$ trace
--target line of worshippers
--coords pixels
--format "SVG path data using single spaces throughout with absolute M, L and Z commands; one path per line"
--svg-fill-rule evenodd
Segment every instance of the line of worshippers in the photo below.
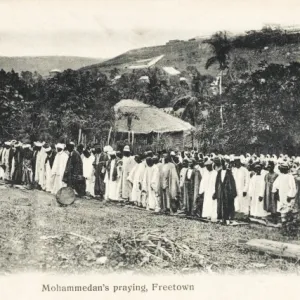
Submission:
M 122 201 L 158 212 L 193 215 L 228 224 L 234 219 L 236 212 L 260 218 L 271 216 L 274 222 L 278 222 L 278 216 L 289 211 L 298 211 L 300 204 L 300 157 L 290 157 L 281 154 L 278 158 L 274 155 L 249 155 L 243 156 L 210 154 L 206 156 L 195 151 L 186 152 L 164 151 L 155 154 L 151 151 L 132 156 L 129 146 L 125 146 L 122 152 L 113 150 L 111 146 L 105 146 L 102 151 L 100 145 L 96 145 L 91 149 L 80 144 L 75 150 L 75 144 L 71 142 L 66 145 L 59 143 L 51 148 L 47 143 L 35 142 L 32 148 L 29 143 L 22 144 L 16 141 L 7 141 L 0 149 L 0 178 L 15 184 L 23 184 L 31 188 L 36 188 L 55 194 L 62 187 L 69 186 L 73 188 L 79 196 L 89 195 L 96 198 L 113 201 Z

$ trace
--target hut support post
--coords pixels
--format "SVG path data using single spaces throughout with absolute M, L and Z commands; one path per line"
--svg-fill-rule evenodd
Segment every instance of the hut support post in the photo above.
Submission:
M 82 129 L 80 126 L 79 130 L 78 139 L 78 144 L 80 144 L 81 140 L 82 133 Z
M 111 126 L 109 131 L 107 144 L 109 145 L 111 136 L 112 128 Z

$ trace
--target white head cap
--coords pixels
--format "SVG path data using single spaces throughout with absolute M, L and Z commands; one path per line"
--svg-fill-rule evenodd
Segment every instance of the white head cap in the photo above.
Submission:
M 51 151 L 51 147 L 49 146 L 46 148 L 44 148 L 45 153 L 46 152 Z
M 112 147 L 108 145 L 109 146 L 105 146 L 107 147 L 107 151 L 108 153 L 113 151 L 113 148 Z
M 128 152 L 130 152 L 130 147 L 127 145 L 126 145 L 123 150 L 123 151 Z
M 64 149 L 65 148 L 65 144 L 61 143 L 57 143 L 59 144 L 56 144 L 56 148 Z

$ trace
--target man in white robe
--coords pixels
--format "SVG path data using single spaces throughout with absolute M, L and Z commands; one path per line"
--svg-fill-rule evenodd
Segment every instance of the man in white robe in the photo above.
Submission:
M 161 169 L 159 164 L 159 160 L 157 156 L 155 156 L 152 158 L 153 164 L 153 166 L 151 182 L 151 187 L 155 194 L 155 201 L 156 199 L 155 208 L 155 212 L 160 212 L 161 210 Z
M 146 165 L 142 160 L 140 155 L 135 156 L 136 164 L 130 173 L 128 177 L 128 181 L 130 182 L 132 186 L 131 193 L 130 201 L 137 205 L 137 206 L 141 206 L 141 189 L 142 183 L 144 176 Z
M 92 196 L 94 196 L 94 186 L 95 182 L 94 171 L 94 163 L 95 159 L 94 155 L 88 150 L 86 148 L 83 152 L 82 156 L 83 168 L 83 175 L 86 181 L 86 193 L 87 193 Z
M 257 163 L 254 166 L 254 170 L 255 174 L 251 177 L 249 186 L 250 206 L 250 215 L 256 217 L 265 217 L 269 214 L 264 210 L 264 204 L 263 200 L 265 187 L 265 177 L 261 174 L 262 168 L 261 164 Z
M 287 162 L 283 162 L 280 166 L 279 168 L 280 172 L 279 176 L 276 178 L 273 184 L 272 193 L 274 193 L 274 195 L 277 191 L 279 196 L 277 206 L 277 211 L 281 213 L 281 214 L 285 214 L 286 213 L 292 209 L 295 203 L 296 189 L 296 185 L 294 177 L 291 173 L 287 173 L 289 172 L 289 166 Z
M 50 146 L 48 147 L 45 148 L 46 155 L 47 153 L 45 164 L 45 188 L 46 192 L 51 192 L 53 189 L 53 184 L 52 169 L 56 154 L 56 150 L 55 152 Z
M 202 217 L 205 218 L 211 219 L 214 221 L 218 220 L 217 219 L 217 201 L 212 199 L 215 192 L 215 185 L 217 173 L 217 171 L 213 169 L 213 163 L 209 158 L 205 163 L 206 168 L 206 172 L 204 174 L 200 183 L 199 193 L 200 195 L 204 200 L 203 199 Z
M 241 161 L 241 157 L 235 157 L 234 162 L 234 167 L 232 168 L 232 172 L 235 180 L 237 192 L 237 196 L 235 199 L 235 211 L 243 213 L 247 215 L 249 214 L 249 195 L 248 195 L 250 176 L 249 171 L 241 164 L 245 161 Z
M 11 147 L 11 143 L 10 141 L 6 141 L 4 147 L 2 154 L 2 160 L 1 164 L 3 165 L 4 169 L 4 180 L 9 180 L 11 179 L 10 174 L 11 168 L 10 159 L 12 150 Z
M 125 146 L 123 151 L 122 166 L 122 189 L 121 194 L 122 200 L 126 201 L 130 200 L 131 190 L 131 186 L 127 179 L 131 171 L 135 165 L 136 163 L 133 156 L 130 156 L 130 149 L 128 145 L 126 146 Z
M 145 194 L 145 202 L 144 204 L 147 210 L 155 210 L 156 206 L 156 197 L 155 192 L 153 189 L 152 184 L 153 170 L 154 170 L 153 166 L 153 162 L 151 157 L 147 157 L 146 160 L 146 164 L 147 164 L 144 175 L 142 185 L 142 193 Z
M 36 158 L 35 175 L 35 180 L 38 184 L 42 190 L 45 190 L 45 163 L 47 155 L 44 147 L 41 147 L 41 149 L 37 154 Z M 44 146 L 44 142 L 42 145 Z M 38 145 L 40 145 L 39 143 Z
M 1 145 L 0 150 L 0 180 L 4 180 L 4 174 L 5 174 L 2 162 L 2 155 L 5 148 L 6 147 L 2 147 Z
M 121 200 L 119 198 L 117 186 L 117 171 L 116 152 L 114 151 L 110 151 L 112 152 L 109 152 L 110 159 L 108 163 L 107 170 L 108 190 L 108 199 L 112 201 L 117 201 Z
M 105 173 L 104 179 L 105 187 L 104 200 L 109 200 L 109 178 L 108 173 L 106 170 Z M 110 146 L 108 145 L 104 147 L 104 153 L 107 155 L 108 159 L 106 163 L 105 162 L 106 166 L 107 168 L 108 166 L 108 165 L 110 157 L 109 153 L 113 152 L 113 148 Z
M 68 159 L 69 158 L 68 154 L 64 151 L 65 145 L 59 142 L 56 146 L 57 153 L 55 157 L 51 171 L 52 172 L 52 176 L 53 184 L 51 194 L 56 194 L 62 187 L 66 187 L 68 185 L 67 184 L 63 182 L 63 177 Z

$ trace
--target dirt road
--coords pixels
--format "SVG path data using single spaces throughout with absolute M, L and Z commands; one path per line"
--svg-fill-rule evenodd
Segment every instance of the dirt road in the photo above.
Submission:
M 204 263 L 200 266 L 187 267 L 164 264 L 151 266 L 151 271 L 168 272 L 196 271 L 213 272 L 249 272 L 253 271 L 264 272 L 268 271 L 293 272 L 300 270 L 298 263 L 281 259 L 276 259 L 264 254 L 249 252 L 237 244 L 237 239 L 266 238 L 274 240 L 289 241 L 279 234 L 278 229 L 249 225 L 241 227 L 228 227 L 215 224 L 207 224 L 196 221 L 161 215 L 156 215 L 150 212 L 111 204 L 107 204 L 94 200 L 81 199 L 76 201 L 74 205 L 67 207 L 59 207 L 53 196 L 44 192 L 23 190 L 7 187 L 0 185 L 0 269 L 1 273 L 37 271 L 77 273 L 89 271 L 109 272 L 118 269 L 129 269 L 146 271 L 150 268 L 145 263 L 144 267 L 120 263 L 106 264 L 99 262 L 99 258 L 103 256 L 103 244 L 112 236 L 117 234 L 124 235 L 131 235 L 141 231 L 150 232 L 154 231 L 159 232 L 194 249 L 204 257 Z

